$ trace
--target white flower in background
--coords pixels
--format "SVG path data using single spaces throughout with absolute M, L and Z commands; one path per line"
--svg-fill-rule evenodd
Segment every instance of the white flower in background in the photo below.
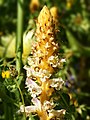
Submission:
M 24 34 L 23 39 L 25 39 L 25 42 L 29 41 L 33 36 L 35 32 L 35 30 L 33 29 L 31 30 L 27 33 L 27 30 Z

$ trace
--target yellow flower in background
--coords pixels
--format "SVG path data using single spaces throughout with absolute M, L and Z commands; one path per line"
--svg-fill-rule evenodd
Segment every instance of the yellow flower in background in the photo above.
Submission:
M 66 6 L 68 7 L 66 8 L 71 8 L 71 3 L 69 2 L 67 2 Z
M 69 9 L 72 7 L 74 0 L 67 0 L 66 2 L 66 6 L 68 10 Z
M 29 7 L 31 12 L 33 13 L 34 12 L 38 9 L 40 5 L 39 0 L 31 0 L 30 3 Z
M 56 29 L 59 23 L 58 22 L 59 17 L 58 14 L 59 12 L 57 7 L 56 6 L 52 6 L 54 7 L 51 7 L 50 11 L 52 16 L 53 16 L 53 19 Z
M 6 71 L 2 71 L 2 78 L 10 78 L 10 71 L 8 70 Z

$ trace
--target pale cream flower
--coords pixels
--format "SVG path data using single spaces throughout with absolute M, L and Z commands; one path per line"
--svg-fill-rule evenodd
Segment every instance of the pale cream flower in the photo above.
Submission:
M 42 90 L 39 85 L 36 85 L 38 84 L 34 82 L 31 78 L 27 78 L 26 81 L 26 83 L 28 90 L 33 98 L 35 98 L 37 96 L 41 94 Z
M 49 112 L 49 119 L 54 118 L 56 119 L 54 120 L 60 120 L 64 117 L 66 110 L 65 109 L 57 110 L 52 109 L 52 110 L 47 111 Z
M 33 97 L 32 102 L 34 105 L 24 107 L 24 105 L 22 105 L 20 106 L 20 110 L 18 110 L 18 113 L 24 113 L 25 110 L 26 116 L 29 116 L 30 113 L 36 113 L 37 111 L 41 111 L 41 105 L 40 101 L 36 98 L 34 98 Z
M 55 88 L 57 90 L 63 89 L 62 88 L 64 84 L 64 80 L 63 82 L 62 78 L 54 78 L 50 80 L 52 81 L 49 82 L 51 82 L 50 86 Z
M 50 110 L 55 107 L 55 104 L 52 102 L 48 101 L 44 101 L 43 108 L 44 109 L 46 110 Z
M 56 68 L 54 67 L 60 67 L 60 61 L 58 56 L 56 55 L 53 56 L 50 56 L 48 59 L 48 64 L 49 62 L 51 66 L 52 64 L 52 67 Z

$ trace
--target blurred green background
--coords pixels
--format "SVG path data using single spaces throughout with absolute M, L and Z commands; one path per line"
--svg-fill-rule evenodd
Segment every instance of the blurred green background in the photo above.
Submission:
M 40 11 L 44 5 L 47 5 L 49 9 L 55 6 L 58 10 L 58 28 L 60 31 L 58 34 L 58 39 L 61 45 L 61 49 L 60 51 L 66 59 L 66 65 L 64 71 L 66 82 L 66 86 L 68 93 L 72 94 L 74 97 L 78 102 L 79 107 L 78 108 L 78 120 L 90 120 L 90 0 L 38 0 L 38 2 L 34 3 L 33 2 L 31 6 L 31 0 L 24 0 L 23 9 L 24 14 L 23 31 L 23 55 L 22 57 L 23 61 L 23 65 L 25 64 L 28 56 L 30 55 L 31 49 L 32 44 L 35 39 L 34 37 L 35 27 L 36 29 L 35 23 L 38 15 Z M 16 55 L 15 52 L 15 48 L 16 48 L 15 44 L 16 39 L 17 19 L 17 0 L 0 0 L 0 60 L 0 64 L 2 64 L 1 59 L 2 61 L 2 59 L 6 61 L 6 63 L 13 61 Z M 1 74 L 2 67 L 1 66 L 0 73 Z M 62 74 L 64 73 L 60 73 L 58 74 Z M 1 108 L 1 103 L 0 106 Z

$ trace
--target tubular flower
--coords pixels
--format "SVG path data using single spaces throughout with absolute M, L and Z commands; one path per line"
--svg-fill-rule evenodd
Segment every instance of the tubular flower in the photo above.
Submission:
M 61 79 L 63 78 L 53 78 L 53 74 L 62 66 L 62 59 L 59 58 L 59 54 L 58 52 L 59 46 L 57 42 L 56 41 L 56 35 L 55 26 L 52 15 L 46 6 L 44 6 L 40 13 L 38 17 L 37 24 L 36 34 L 35 34 L 37 39 L 36 43 L 32 46 L 32 56 L 28 58 L 28 66 L 23 67 L 25 68 L 27 73 L 26 86 L 31 95 L 33 105 L 25 107 L 25 111 L 27 116 L 30 112 L 36 113 L 39 116 L 40 120 L 48 120 L 61 118 L 65 113 L 65 110 L 61 109 L 62 110 L 54 110 L 55 105 L 54 104 L 52 100 L 52 95 L 56 90 L 60 90 L 62 87 L 64 83 L 65 82 Z M 24 109 L 22 105 L 19 111 L 24 112 Z

